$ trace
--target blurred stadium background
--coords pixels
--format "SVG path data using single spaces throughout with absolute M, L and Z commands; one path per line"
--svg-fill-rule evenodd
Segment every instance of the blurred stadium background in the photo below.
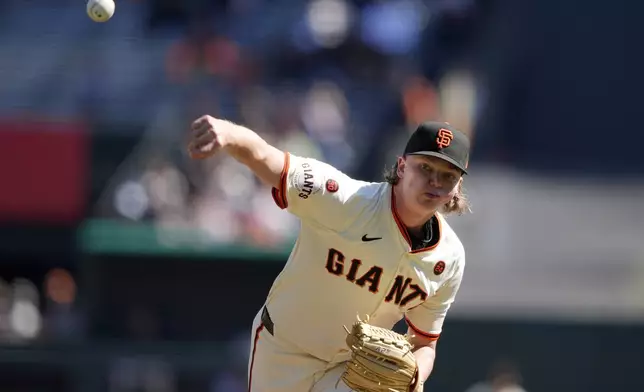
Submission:
M 244 168 L 227 158 L 193 163 L 183 151 L 190 121 L 206 112 L 248 124 L 281 148 L 322 159 L 360 179 L 379 180 L 415 124 L 426 119 L 444 119 L 468 132 L 475 142 L 467 188 L 474 214 L 451 219 L 466 246 L 468 261 L 464 284 L 441 338 L 436 369 L 425 390 L 440 392 L 567 392 L 644 391 L 644 380 L 644 142 L 639 107 L 642 79 L 638 46 L 644 30 L 635 20 L 644 10 L 643 2 L 572 0 L 118 0 L 115 17 L 106 24 L 91 23 L 80 0 L 2 0 L 0 12 L 0 392 L 244 392 L 251 321 L 286 258 L 299 222 L 273 204 L 269 192 Z

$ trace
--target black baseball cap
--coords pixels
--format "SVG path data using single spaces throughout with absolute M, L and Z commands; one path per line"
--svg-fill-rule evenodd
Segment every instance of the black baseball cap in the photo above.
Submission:
M 408 140 L 404 153 L 404 155 L 422 155 L 438 157 L 456 166 L 466 174 L 469 160 L 470 144 L 468 136 L 447 123 L 429 121 L 420 124 Z

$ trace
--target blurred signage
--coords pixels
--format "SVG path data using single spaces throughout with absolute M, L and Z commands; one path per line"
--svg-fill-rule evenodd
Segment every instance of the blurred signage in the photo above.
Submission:
M 29 222 L 63 224 L 73 223 L 81 219 L 85 206 L 88 165 L 87 154 L 88 136 L 83 125 L 76 122 L 53 121 L 0 120 L 0 222 Z
M 281 243 L 276 244 L 272 247 L 255 245 L 247 242 L 215 242 L 201 230 L 188 228 L 165 228 L 150 224 L 121 221 L 116 219 L 88 219 L 80 227 L 79 233 L 80 245 L 87 254 L 118 255 L 142 255 L 200 257 L 211 259 L 222 258 L 253 260 L 268 262 L 284 263 L 287 259 L 295 239 Z

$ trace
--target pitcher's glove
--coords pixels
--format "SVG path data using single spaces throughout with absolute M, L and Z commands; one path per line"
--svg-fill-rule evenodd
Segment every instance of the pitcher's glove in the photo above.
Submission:
M 357 322 L 353 324 L 351 331 L 344 327 L 347 332 L 346 342 L 351 351 L 351 357 L 346 364 L 345 370 L 341 378 L 353 391 L 360 392 L 410 392 L 422 391 L 422 382 L 417 381 L 418 373 L 417 364 L 412 351 L 413 347 L 407 336 L 399 334 L 389 329 L 374 326 L 362 321 L 358 318 Z

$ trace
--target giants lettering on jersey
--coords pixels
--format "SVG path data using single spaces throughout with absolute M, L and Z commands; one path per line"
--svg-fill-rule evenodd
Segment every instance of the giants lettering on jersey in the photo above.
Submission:
M 349 268 L 345 275 L 346 259 L 345 255 L 337 249 L 331 248 L 328 252 L 326 263 L 326 268 L 328 272 L 336 276 L 346 276 L 346 280 L 361 287 L 367 286 L 368 290 L 373 293 L 377 293 L 380 286 L 383 269 L 378 266 L 373 266 L 366 271 L 361 270 L 362 261 L 359 259 L 351 259 L 349 263 Z M 412 301 L 417 299 L 421 301 L 426 301 L 428 294 L 421 287 L 416 284 L 412 284 L 412 279 L 401 275 L 397 275 L 392 286 L 385 298 L 386 303 L 392 301 L 399 306 L 404 307 Z
M 321 190 L 322 181 L 320 173 L 315 173 L 312 164 L 303 161 L 293 174 L 292 181 L 292 186 L 296 188 L 298 192 L 298 196 L 303 199 L 307 199 Z

